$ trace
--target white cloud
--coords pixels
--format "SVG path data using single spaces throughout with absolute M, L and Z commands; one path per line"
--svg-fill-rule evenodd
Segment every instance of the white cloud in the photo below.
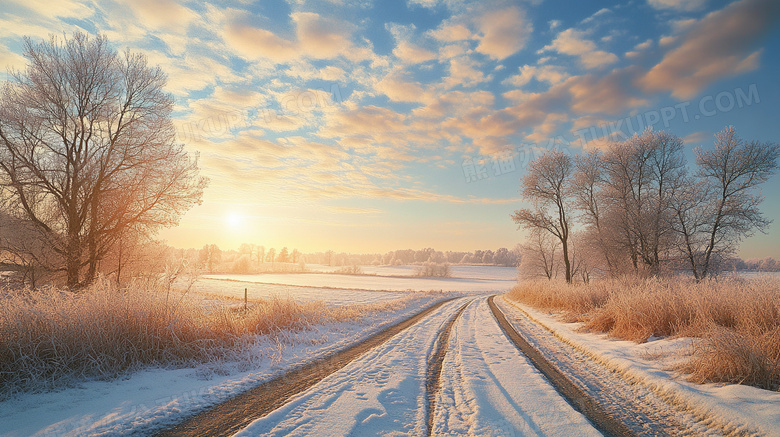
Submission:
M 551 44 L 544 47 L 540 52 L 551 51 L 555 51 L 559 53 L 578 57 L 582 66 L 588 69 L 596 68 L 615 63 L 618 59 L 616 55 L 602 50 L 599 50 L 594 42 L 586 38 L 586 32 L 570 28 L 558 34 L 556 38 Z
M 780 15 L 780 3 L 774 0 L 743 0 L 732 4 L 721 10 L 710 13 L 693 25 L 687 33 L 680 37 L 682 41 L 678 47 L 667 53 L 661 61 L 639 80 L 639 84 L 648 92 L 671 91 L 673 96 L 683 99 L 692 97 L 709 84 L 726 77 L 758 69 L 761 50 L 755 50 L 755 42 L 759 40 Z
M 707 2 L 707 0 L 648 0 L 648 4 L 655 9 L 662 10 L 671 10 L 687 12 L 692 11 L 701 10 Z
M 526 19 L 524 12 L 518 7 L 513 6 L 500 10 L 489 11 L 477 19 L 477 26 L 479 30 L 477 51 L 485 54 L 495 59 L 503 59 L 515 53 L 524 47 L 533 28 L 532 23 Z
M 569 77 L 569 75 L 559 67 L 551 65 L 536 66 L 530 65 L 526 65 L 519 68 L 520 74 L 511 76 L 504 81 L 506 83 L 517 87 L 521 87 L 525 85 L 535 78 L 536 80 L 546 82 L 552 85 L 554 85 L 563 81 Z

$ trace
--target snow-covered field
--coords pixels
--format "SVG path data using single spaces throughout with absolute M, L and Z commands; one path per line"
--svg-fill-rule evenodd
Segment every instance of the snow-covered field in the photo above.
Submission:
M 270 273 L 251 275 L 219 274 L 204 276 L 204 279 L 239 281 L 247 283 L 270 284 L 304 287 L 320 287 L 357 290 L 408 291 L 443 291 L 504 293 L 516 285 L 516 268 L 485 266 L 452 266 L 452 278 L 422 278 L 412 277 L 414 266 L 381 266 L 379 267 L 363 267 L 365 275 L 349 275 L 329 273 Z M 243 287 L 239 287 L 241 291 L 243 298 Z
M 486 265 L 459 265 L 455 264 L 450 266 L 451 276 L 457 278 L 497 279 L 516 281 L 518 274 L 517 268 L 513 267 L 505 267 Z M 365 275 L 393 276 L 414 276 L 416 266 L 412 265 L 404 265 L 392 266 L 385 265 L 381 266 L 359 266 Z M 327 273 L 332 273 L 343 267 L 321 265 L 323 264 L 309 264 L 305 267 L 312 272 Z
M 400 320 L 404 319 L 445 296 L 434 294 L 421 294 L 406 306 L 393 313 L 372 314 L 357 322 L 334 323 L 316 326 L 311 331 L 283 334 L 277 339 L 271 336 L 262 337 L 255 345 L 262 358 L 256 362 L 220 362 L 204 364 L 196 368 L 174 369 L 155 368 L 138 371 L 111 381 L 86 381 L 76 387 L 54 392 L 21 395 L 0 403 L 0 436 L 45 436 L 124 435 L 130 433 L 145 432 L 174 424 L 187 415 L 229 398 L 302 363 L 355 343 Z
M 377 291 L 363 290 L 296 286 L 292 285 L 286 285 L 268 284 L 241 280 L 241 275 L 230 280 L 210 278 L 199 278 L 192 286 L 191 293 L 204 298 L 227 298 L 239 300 L 243 300 L 245 288 L 247 292 L 247 297 L 250 301 L 254 299 L 275 297 L 288 298 L 303 302 L 314 301 L 322 301 L 330 305 L 343 305 L 373 303 L 394 300 L 409 294 L 405 292 Z M 280 276 L 295 276 L 299 274 L 274 274 Z

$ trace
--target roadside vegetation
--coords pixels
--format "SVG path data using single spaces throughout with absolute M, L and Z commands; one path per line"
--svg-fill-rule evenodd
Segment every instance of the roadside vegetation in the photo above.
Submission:
M 545 310 L 561 311 L 565 322 L 583 322 L 582 329 L 636 342 L 645 342 L 651 337 L 681 336 L 695 338 L 691 358 L 679 367 L 693 382 L 719 382 L 745 384 L 771 390 L 780 390 L 780 279 L 769 277 L 749 279 L 732 276 L 698 281 L 692 278 L 676 277 L 606 279 L 570 285 L 562 281 L 535 280 L 521 283 L 508 294 L 508 298 Z
M 113 379 L 124 373 L 147 366 L 182 367 L 230 361 L 251 362 L 264 359 L 272 350 L 267 347 L 254 347 L 265 338 L 277 344 L 290 341 L 290 333 L 309 329 L 316 324 L 357 320 L 371 312 L 397 310 L 414 297 L 383 303 L 330 307 L 320 302 L 299 303 L 289 298 L 274 298 L 251 302 L 246 309 L 241 305 L 206 305 L 180 291 L 172 291 L 167 280 L 138 280 L 123 288 L 117 288 L 113 281 L 98 280 L 78 294 L 49 287 L 35 290 L 0 290 L 0 400 L 18 392 L 54 389 L 84 379 Z

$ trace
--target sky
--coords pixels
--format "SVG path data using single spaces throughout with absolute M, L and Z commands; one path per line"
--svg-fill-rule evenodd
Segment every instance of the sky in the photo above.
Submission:
M 409 0 L 134 1 L 0 0 L 0 68 L 23 68 L 22 36 L 39 40 L 76 31 L 105 34 L 116 49 L 141 52 L 168 74 L 167 90 L 175 96 L 174 122 L 179 140 L 198 157 L 203 174 L 211 179 L 202 202 L 184 215 L 179 226 L 162 231 L 160 236 L 176 247 L 200 247 L 208 242 L 235 249 L 243 242 L 310 251 L 384 252 L 393 249 L 433 247 L 439 250 L 471 250 L 514 246 L 524 238 L 509 215 L 526 205 L 519 196 L 519 182 L 529 161 L 551 147 L 580 154 L 650 127 L 683 137 L 689 164 L 694 164 L 696 147 L 712 147 L 712 135 L 731 124 L 742 138 L 780 143 L 777 113 L 780 94 L 780 2 L 773 0 L 636 0 L 624 2 Z M 780 255 L 780 176 L 776 176 L 763 187 L 765 215 L 775 221 L 767 233 L 745 240 L 739 253 L 745 258 Z

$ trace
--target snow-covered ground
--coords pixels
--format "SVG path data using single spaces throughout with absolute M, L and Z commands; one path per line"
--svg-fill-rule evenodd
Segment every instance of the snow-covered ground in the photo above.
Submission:
M 320 382 L 271 414 L 257 420 L 240 432 L 237 436 L 356 435 L 425 435 L 427 426 L 425 390 L 428 362 L 440 330 L 467 300 L 472 301 L 459 320 L 450 341 L 442 373 L 443 389 L 438 396 L 434 424 L 434 435 L 558 435 L 577 436 L 600 435 L 581 414 L 574 411 L 505 337 L 490 313 L 485 298 L 464 298 L 446 304 L 420 322 L 384 343 Z
M 388 291 L 435 291 L 482 292 L 503 293 L 511 289 L 516 283 L 516 269 L 507 267 L 485 266 L 452 266 L 452 278 L 421 278 L 408 276 L 413 273 L 414 266 L 381 266 L 379 267 L 363 267 L 365 275 L 349 275 L 329 273 L 268 273 L 252 275 L 220 274 L 206 275 L 203 279 L 211 279 L 304 287 L 336 288 L 340 289 Z M 241 295 L 243 298 L 243 288 L 241 287 Z
M 462 265 L 452 264 L 450 267 L 451 276 L 455 278 L 501 279 L 504 280 L 517 281 L 518 269 L 514 267 L 505 267 L 486 265 Z M 363 273 L 369 275 L 392 276 L 414 276 L 415 269 L 419 266 L 409 265 L 404 265 L 392 266 L 384 265 L 382 266 L 360 266 Z M 309 264 L 305 267 L 312 272 L 320 272 L 325 273 L 334 272 L 343 267 L 331 266 L 317 264 Z
M 335 323 L 317 326 L 313 330 L 283 335 L 278 339 L 270 336 L 262 337 L 254 347 L 258 358 L 253 362 L 225 362 L 204 364 L 196 368 L 170 369 L 155 368 L 138 371 L 113 381 L 86 381 L 76 387 L 54 392 L 21 395 L 0 403 L 0 436 L 44 436 L 123 435 L 135 432 L 145 432 L 177 423 L 183 417 L 224 400 L 300 364 L 355 343 L 417 312 L 422 308 L 446 296 L 421 293 L 417 299 L 411 299 L 408 305 L 392 313 L 371 314 L 357 322 Z
M 434 423 L 434 435 L 524 436 L 529 435 L 572 436 L 597 436 L 602 435 L 592 427 L 586 418 L 576 411 L 564 400 L 525 356 L 508 340 L 493 316 L 487 304 L 487 298 L 479 298 L 469 305 L 454 326 L 442 370 L 442 386 L 437 398 Z
M 309 287 L 269 284 L 239 280 L 242 276 L 237 276 L 235 280 L 229 280 L 209 278 L 199 278 L 192 286 L 191 293 L 204 298 L 228 298 L 240 300 L 244 299 L 244 290 L 247 290 L 248 300 L 275 297 L 288 298 L 303 302 L 308 301 L 322 301 L 329 305 L 344 305 L 374 303 L 393 300 L 409 295 L 405 292 L 377 291 L 348 289 Z M 299 274 L 274 274 L 281 276 L 295 276 Z
M 687 356 L 691 340 L 686 338 L 658 339 L 642 344 L 609 338 L 604 334 L 577 332 L 581 324 L 560 322 L 552 314 L 539 311 L 528 306 L 504 299 L 495 299 L 511 322 L 513 311 L 522 311 L 536 323 L 579 351 L 591 357 L 632 385 L 642 386 L 660 398 L 693 416 L 706 417 L 720 428 L 725 428 L 738 435 L 763 435 L 780 437 L 780 393 L 743 385 L 727 384 L 696 384 L 685 381 L 684 376 L 667 369 Z M 554 361 L 557 357 L 547 357 Z

